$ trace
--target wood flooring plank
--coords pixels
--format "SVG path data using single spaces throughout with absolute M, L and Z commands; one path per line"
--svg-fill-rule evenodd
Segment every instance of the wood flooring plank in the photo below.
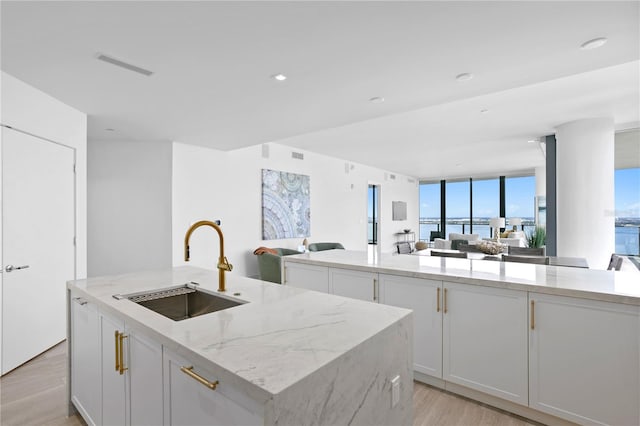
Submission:
M 86 424 L 78 414 L 67 418 L 66 384 L 67 350 L 65 341 L 1 378 L 0 383 L 0 424 L 10 426 L 81 426 Z M 414 426 L 531 426 L 536 425 L 510 414 L 418 382 L 414 382 Z

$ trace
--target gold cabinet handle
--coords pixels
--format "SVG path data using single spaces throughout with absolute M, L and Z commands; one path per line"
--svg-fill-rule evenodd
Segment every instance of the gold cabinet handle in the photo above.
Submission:
M 377 283 L 377 279 L 374 278 L 373 281 L 373 301 L 377 301 L 378 300 Z
M 119 359 L 119 334 L 120 334 L 116 329 L 115 334 L 115 371 L 119 372 L 120 368 Z
M 535 314 L 534 307 L 535 309 L 535 304 L 534 300 L 531 300 L 530 317 L 530 324 L 531 330 L 534 330 L 535 328 Z
M 436 311 L 439 312 L 440 312 L 440 289 L 438 286 L 437 291 L 437 307 Z
M 129 337 L 123 333 L 120 333 L 119 338 L 119 371 L 120 375 L 123 375 L 126 370 L 128 370 L 128 368 L 124 366 L 123 344 L 123 340 Z
M 443 303 L 444 307 L 443 312 L 446 314 L 448 310 L 447 309 L 447 290 L 445 287 L 444 292 Z
M 194 366 L 181 366 L 181 371 L 194 379 L 203 385 L 207 387 L 212 390 L 215 390 L 220 381 L 212 382 L 204 378 L 193 371 Z

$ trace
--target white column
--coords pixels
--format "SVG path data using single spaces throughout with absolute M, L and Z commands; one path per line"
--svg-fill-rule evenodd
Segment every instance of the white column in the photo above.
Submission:
M 591 268 L 605 269 L 615 248 L 614 183 L 614 124 L 612 118 L 599 118 L 574 121 L 559 126 L 556 131 L 557 249 L 557 256 L 585 257 Z

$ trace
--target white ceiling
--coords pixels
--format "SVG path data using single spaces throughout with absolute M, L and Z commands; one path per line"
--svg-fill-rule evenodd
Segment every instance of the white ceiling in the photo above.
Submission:
M 545 162 L 539 146 L 526 141 L 552 133 L 557 125 L 577 119 L 611 115 L 620 129 L 640 124 L 640 2 L 589 1 L 585 2 L 220 2 L 149 1 L 133 2 L 1 2 L 2 69 L 88 114 L 90 139 L 172 140 L 225 150 L 274 141 L 420 178 L 471 176 L 528 170 Z M 96 60 L 97 51 L 156 72 L 147 78 Z M 609 43 L 596 50 L 579 50 L 580 43 L 604 35 Z M 471 72 L 475 78 L 463 83 L 455 81 L 456 74 Z M 282 84 L 269 77 L 280 72 L 290 77 Z M 367 100 L 378 95 L 386 102 L 376 105 Z

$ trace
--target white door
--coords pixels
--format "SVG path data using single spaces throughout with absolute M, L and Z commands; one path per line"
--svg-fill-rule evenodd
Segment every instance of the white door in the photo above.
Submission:
M 70 148 L 3 127 L 2 134 L 2 375 L 65 339 L 66 333 L 66 281 L 74 278 L 74 151 Z
M 380 303 L 413 310 L 413 345 L 414 354 L 413 359 L 415 371 L 442 379 L 442 282 L 431 280 L 380 274 Z
M 454 283 L 443 282 L 443 379 L 464 386 L 524 405 L 528 405 L 528 369 L 527 292 Z
M 529 293 L 530 301 L 530 383 L 530 407 L 581 424 L 640 425 L 640 306 L 541 294 Z
M 331 294 L 357 299 L 374 302 L 378 302 L 378 274 L 376 273 L 357 271 L 335 268 L 329 268 L 329 286 Z
M 305 289 L 328 293 L 328 267 L 302 264 L 291 262 L 286 262 L 285 259 L 284 274 L 284 284 Z

